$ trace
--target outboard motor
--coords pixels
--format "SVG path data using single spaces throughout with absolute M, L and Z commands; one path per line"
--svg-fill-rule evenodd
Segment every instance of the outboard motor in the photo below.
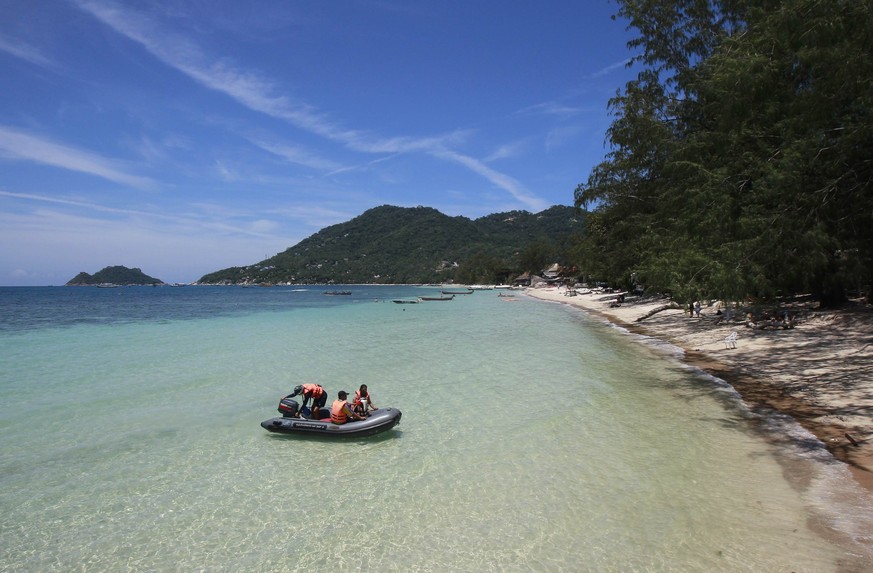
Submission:
M 278 408 L 278 412 L 282 414 L 283 417 L 289 418 L 296 417 L 299 410 L 299 405 L 297 401 L 291 398 L 292 394 L 281 399 Z

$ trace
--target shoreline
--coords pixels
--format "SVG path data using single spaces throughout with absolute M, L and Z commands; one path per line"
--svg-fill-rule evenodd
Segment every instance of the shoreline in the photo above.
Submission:
M 533 298 L 571 305 L 636 333 L 671 343 L 684 351 L 683 361 L 730 384 L 739 394 L 744 403 L 753 410 L 770 409 L 789 416 L 818 439 L 836 459 L 846 464 L 858 484 L 873 493 L 873 309 L 865 306 L 855 309 L 809 310 L 793 329 L 761 330 L 748 328 L 740 321 L 716 324 L 715 309 L 704 308 L 700 318 L 690 318 L 684 309 L 669 309 L 645 316 L 668 302 L 665 298 L 626 299 L 620 306 L 611 306 L 617 295 L 597 294 L 565 296 L 565 289 L 547 288 L 528 288 L 523 292 Z M 734 330 L 737 334 L 736 348 L 731 348 L 724 341 Z

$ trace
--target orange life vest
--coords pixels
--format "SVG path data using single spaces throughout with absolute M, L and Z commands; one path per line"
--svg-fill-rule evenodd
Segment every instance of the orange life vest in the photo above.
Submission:
M 303 396 L 310 396 L 313 398 L 318 398 L 324 393 L 324 389 L 320 385 L 314 384 L 303 384 Z
M 359 389 L 355 391 L 355 393 L 354 404 L 359 405 L 361 404 L 362 398 L 360 390 L 361 389 Z M 367 394 L 362 399 L 366 399 L 369 404 L 371 401 L 370 396 L 368 391 Z
M 347 422 L 348 416 L 346 412 L 347 402 L 344 400 L 339 399 L 332 402 L 331 413 L 331 422 L 335 424 L 343 424 Z

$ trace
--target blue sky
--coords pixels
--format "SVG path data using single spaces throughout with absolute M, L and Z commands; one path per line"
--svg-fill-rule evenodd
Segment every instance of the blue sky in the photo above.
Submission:
M 271 0 L 0 0 L 0 285 L 61 285 L 81 271 L 93 273 L 108 265 L 135 267 L 166 282 L 188 282 L 217 269 L 254 263 L 282 251 L 324 227 L 344 222 L 378 205 L 431 206 L 448 215 L 475 218 L 492 213 L 520 209 L 536 212 L 555 204 L 572 205 L 573 189 L 605 155 L 605 132 L 610 122 L 606 101 L 635 73 L 624 66 L 628 58 L 626 23 L 609 18 L 618 7 L 608 0 L 461 0 L 440 2 L 401 0 L 314 0 L 278 2 Z

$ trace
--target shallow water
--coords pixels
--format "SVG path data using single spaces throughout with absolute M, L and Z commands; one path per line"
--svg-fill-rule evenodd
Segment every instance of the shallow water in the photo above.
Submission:
M 434 292 L 420 287 L 350 287 L 353 296 L 323 296 L 320 289 L 212 287 L 0 289 L 0 518 L 2 571 L 313 571 L 862 571 L 873 555 L 873 501 L 812 437 L 785 418 L 760 419 L 749 414 L 728 387 L 679 363 L 667 349 L 592 320 L 574 309 L 518 296 L 509 304 L 487 290 L 448 301 L 396 306 L 390 299 Z M 334 441 L 269 434 L 258 423 L 276 414 L 278 399 L 303 380 L 321 383 L 332 394 L 368 383 L 376 404 L 402 409 L 404 418 L 396 430 L 364 440 Z

